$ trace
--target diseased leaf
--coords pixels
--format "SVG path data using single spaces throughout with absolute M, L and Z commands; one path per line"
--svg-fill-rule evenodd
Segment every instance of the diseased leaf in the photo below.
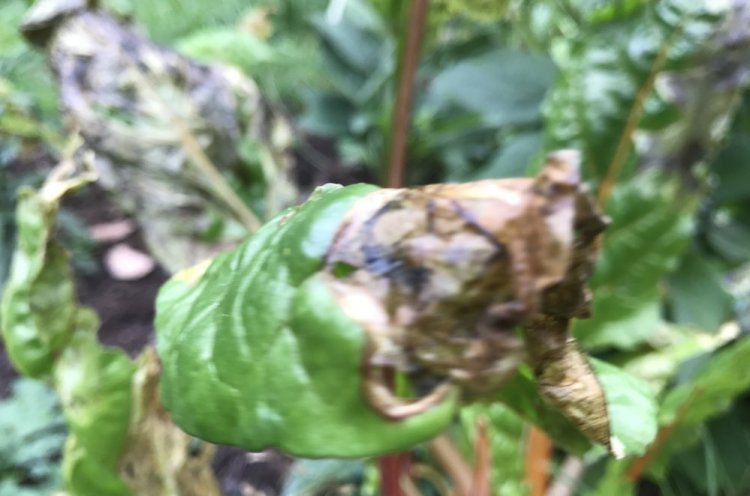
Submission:
M 65 448 L 63 466 L 66 487 L 74 494 L 86 495 L 105 494 L 116 496 L 133 494 L 118 474 L 118 464 L 128 431 L 132 399 L 131 382 L 135 367 L 122 350 L 105 350 L 97 343 L 95 332 L 99 324 L 93 313 L 85 312 L 85 317 L 78 322 L 78 331 L 63 352 L 55 368 L 55 386 L 60 395 L 64 413 L 70 432 Z
M 60 198 L 69 191 L 78 188 L 92 180 L 90 172 L 73 178 L 65 177 L 66 172 L 61 168 L 62 179 L 51 175 L 38 195 L 28 188 L 21 191 L 16 215 L 17 235 L 17 247 L 13 257 L 11 272 L 5 286 L 0 311 L 1 324 L 0 328 L 10 360 L 23 373 L 32 377 L 44 377 L 51 372 L 56 354 L 65 347 L 74 332 L 77 315 L 74 290 L 67 254 L 59 243 L 52 238 Z M 69 163 L 63 167 L 70 169 L 73 165 Z
M 143 237 L 153 255 L 171 271 L 181 270 L 240 242 L 244 235 L 260 226 L 259 217 L 272 216 L 297 200 L 297 190 L 288 177 L 291 164 L 287 151 L 291 138 L 287 121 L 265 104 L 255 82 L 232 67 L 201 64 L 153 42 L 104 11 L 80 1 L 57 5 L 49 0 L 33 4 L 21 28 L 27 38 L 48 53 L 48 60 L 57 83 L 67 121 L 83 142 L 78 156 L 92 161 L 99 177 L 99 183 L 121 209 L 135 217 L 142 228 Z M 216 227 L 213 240 L 203 235 L 212 225 Z M 254 145 L 258 152 L 255 156 L 242 153 Z M 248 205 L 263 207 L 263 211 L 253 212 Z
M 319 189 L 308 202 L 269 222 L 237 250 L 218 256 L 198 282 L 190 272 L 176 277 L 161 290 L 157 303 L 158 348 L 163 368 L 161 383 L 163 402 L 183 429 L 208 440 L 256 451 L 273 445 L 294 454 L 309 456 L 365 456 L 408 447 L 435 435 L 447 425 L 457 404 L 454 394 L 440 407 L 398 423 L 380 417 L 362 398 L 361 358 L 364 351 L 364 335 L 336 304 L 320 278 L 315 276 L 342 218 L 353 202 L 375 189 L 368 185 L 356 185 L 345 188 L 329 186 Z
M 216 258 L 201 277 L 202 268 L 177 275 L 161 292 L 157 307 L 158 346 L 163 366 L 163 400 L 183 428 L 203 438 L 255 450 L 273 446 L 304 456 L 364 456 L 395 450 L 429 438 L 446 425 L 462 389 L 468 396 L 495 392 L 514 375 L 526 349 L 540 392 L 593 439 L 620 453 L 612 443 L 604 394 L 589 364 L 567 335 L 569 319 L 588 315 L 587 283 L 596 253 L 596 238 L 605 225 L 578 178 L 576 153 L 565 151 L 550 155 L 539 177 L 383 190 L 364 185 L 322 188 L 307 202 L 270 222 L 238 249 Z M 387 375 L 398 370 L 413 388 L 413 395 L 396 397 Z M 525 326 L 524 342 L 515 334 L 515 326 Z
M 573 454 L 581 456 L 591 448 L 592 444 L 571 421 L 566 418 L 540 395 L 534 383 L 532 371 L 526 367 L 522 367 L 519 373 L 503 386 L 498 392 L 498 399 L 527 421 L 534 424 L 546 432 L 558 446 Z
M 62 473 L 66 490 L 73 495 L 82 496 L 147 494 L 160 487 L 159 492 L 204 495 L 219 494 L 209 467 L 210 447 L 202 457 L 189 455 L 189 438 L 171 423 L 167 414 L 156 404 L 156 384 L 155 357 L 147 353 L 140 371 L 122 350 L 103 347 L 97 341 L 98 319 L 92 310 L 78 305 L 73 293 L 73 282 L 67 255 L 52 237 L 55 230 L 59 202 L 67 192 L 91 181 L 90 170 L 78 171 L 72 161 L 64 160 L 52 172 L 40 191 L 25 190 L 19 204 L 19 247 L 13 262 L 13 279 L 4 295 L 3 310 L 3 330 L 12 360 L 24 366 L 21 371 L 49 375 L 60 399 L 69 434 L 63 453 Z M 15 450 L 19 454 L 34 447 L 34 442 L 29 441 Z M 169 460 L 157 458 L 167 450 Z

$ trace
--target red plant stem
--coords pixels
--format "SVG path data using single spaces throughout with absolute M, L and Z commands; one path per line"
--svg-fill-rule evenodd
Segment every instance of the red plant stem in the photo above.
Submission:
M 552 453 L 553 446 L 551 440 L 544 432 L 537 428 L 531 426 L 526 444 L 525 469 L 525 477 L 529 491 L 530 496 L 545 496 L 549 480 L 549 464 Z
M 381 457 L 378 462 L 381 478 L 381 496 L 405 496 L 401 486 L 401 478 L 408 473 L 410 459 L 409 452 L 403 452 L 386 455 Z M 395 390 L 395 371 L 387 368 L 384 372 L 384 377 L 390 388 Z
M 390 153 L 388 169 L 387 186 L 397 188 L 403 185 L 405 169 L 405 161 L 414 86 L 414 81 L 429 8 L 429 0 L 412 0 L 408 23 L 406 27 L 406 42 L 403 53 L 397 92 L 392 119 L 392 134 L 390 144 Z
M 472 481 L 472 489 L 470 493 L 471 496 L 491 496 L 491 487 L 490 483 L 491 467 L 491 449 L 486 419 L 481 417 L 477 419 L 475 426 L 476 431 L 475 440 L 475 466 Z
M 406 42 L 399 69 L 398 89 L 392 117 L 392 130 L 387 182 L 387 187 L 402 187 L 404 179 L 406 148 L 408 140 L 414 81 L 429 8 L 429 0 L 413 0 L 409 14 L 409 21 L 402 36 L 406 37 Z M 404 496 L 401 486 L 401 478 L 407 476 L 410 462 L 409 452 L 381 456 L 379 463 L 381 478 L 381 495 L 386 496 Z M 394 376 L 391 370 L 390 375 L 391 388 L 394 388 Z

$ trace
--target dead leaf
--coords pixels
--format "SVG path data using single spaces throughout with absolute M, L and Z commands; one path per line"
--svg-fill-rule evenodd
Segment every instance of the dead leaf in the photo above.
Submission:
M 140 364 L 133 381 L 134 401 L 132 418 L 125 449 L 120 462 L 120 472 L 123 479 L 136 495 L 220 496 L 221 492 L 210 467 L 215 450 L 213 445 L 193 438 L 177 428 L 159 401 L 158 384 L 160 367 L 154 349 L 148 347 L 140 357 Z
M 587 362 L 567 334 L 568 319 L 589 314 L 589 299 L 586 284 L 591 274 L 597 250 L 596 241 L 606 224 L 579 178 L 577 152 L 563 151 L 550 155 L 536 178 L 489 180 L 465 184 L 441 184 L 409 189 L 385 189 L 373 192 L 354 205 L 341 226 L 325 259 L 326 279 L 341 308 L 365 330 L 369 342 L 364 367 L 366 396 L 377 410 L 389 418 L 402 418 L 427 410 L 455 386 L 472 395 L 498 390 L 526 358 L 535 371 L 541 393 L 593 438 L 609 446 L 609 427 L 602 389 Z M 384 378 L 392 367 L 407 375 L 421 396 L 411 399 L 395 397 Z M 523 341 L 516 330 L 524 327 Z

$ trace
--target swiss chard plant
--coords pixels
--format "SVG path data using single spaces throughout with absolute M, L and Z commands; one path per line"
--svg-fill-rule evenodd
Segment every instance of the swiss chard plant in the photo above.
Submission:
M 62 478 L 69 494 L 218 494 L 208 464 L 213 448 L 188 436 L 256 451 L 272 447 L 303 458 L 344 458 L 356 461 L 300 461 L 292 471 L 285 494 L 311 494 L 356 478 L 363 491 L 517 495 L 574 484 L 576 494 L 634 494 L 640 479 L 656 481 L 665 494 L 743 493 L 750 490 L 740 463 L 718 467 L 717 456 L 733 457 L 722 421 L 746 433 L 747 389 L 750 229 L 747 157 L 750 5 L 745 1 L 522 2 L 435 1 L 423 23 L 410 23 L 407 2 L 349 0 L 324 3 L 263 2 L 276 11 L 250 11 L 237 26 L 195 31 L 196 20 L 210 17 L 197 5 L 168 27 L 158 2 L 102 2 L 107 8 L 145 25 L 155 38 L 201 60 L 235 65 L 202 64 L 154 43 L 106 12 L 73 0 L 31 10 L 22 27 L 29 40 L 48 53 L 70 130 L 69 146 L 25 104 L 14 70 L 2 72 L 0 129 L 13 131 L 0 145 L 14 151 L 31 140 L 47 142 L 60 162 L 41 187 L 19 192 L 15 221 L 0 217 L 2 230 L 17 240 L 0 310 L 4 346 L 19 372 L 48 382 L 58 394 L 69 435 L 63 451 Z M 156 346 L 135 360 L 97 343 L 97 316 L 76 301 L 69 256 L 55 235 L 62 197 L 96 180 L 119 206 L 139 221 L 153 255 L 174 274 L 157 297 Z M 385 177 L 402 99 L 394 83 L 412 80 L 417 89 L 405 138 L 408 181 L 430 186 L 321 185 L 308 196 L 292 185 L 289 148 L 292 129 L 329 135 L 345 162 L 369 166 L 375 177 Z M 380 480 L 358 460 L 411 450 L 412 463 L 401 463 L 395 490 L 384 468 Z M 266 94 L 274 87 L 301 112 L 293 125 L 263 99 L 251 76 Z M 55 473 L 23 457 L 9 457 L 0 445 L 3 459 L 53 485 Z M 308 74 L 301 63 L 325 63 L 303 92 L 279 78 Z M 418 27 L 424 31 L 422 58 L 408 67 L 408 37 Z M 553 456 L 548 441 L 562 449 L 556 481 L 546 482 Z M 227 0 L 211 16 L 231 20 L 239 2 Z M 285 54 L 299 55 L 299 73 L 275 60 Z M 535 460 L 547 465 L 540 478 L 529 474 Z M 269 34 L 271 24 L 290 27 L 294 33 Z M 2 8 L 20 18 L 20 2 Z M 304 479 L 316 470 L 325 481 Z

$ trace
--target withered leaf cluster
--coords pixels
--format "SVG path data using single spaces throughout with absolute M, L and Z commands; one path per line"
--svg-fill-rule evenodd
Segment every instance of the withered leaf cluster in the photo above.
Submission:
M 264 213 L 272 215 L 297 200 L 298 193 L 290 178 L 291 129 L 285 119 L 266 103 L 254 82 L 235 68 L 214 64 L 201 64 L 173 50 L 155 44 L 131 26 L 116 19 L 87 0 L 40 0 L 30 9 L 22 25 L 24 36 L 46 52 L 59 89 L 60 99 L 69 130 L 83 139 L 82 151 L 93 157 L 100 183 L 120 206 L 138 220 L 152 253 L 171 271 L 188 267 L 242 241 L 247 232 L 239 224 L 254 231 Z M 256 204 L 264 204 L 265 212 L 251 213 L 225 181 L 257 195 Z M 217 241 L 207 242 L 203 233 L 220 221 L 237 229 L 224 229 L 229 235 Z
M 586 317 L 591 303 L 586 284 L 592 272 L 597 250 L 597 238 L 607 225 L 579 178 L 577 152 L 561 151 L 549 155 L 541 172 L 534 178 L 488 180 L 465 184 L 441 184 L 409 189 L 384 189 L 369 194 L 355 204 L 340 227 L 325 260 L 326 279 L 342 309 L 365 330 L 368 342 L 364 369 L 366 398 L 385 416 L 396 419 L 408 417 L 439 403 L 449 390 L 460 387 L 467 395 L 485 394 L 501 387 L 525 360 L 533 369 L 540 393 L 578 425 L 590 438 L 610 446 L 609 424 L 604 393 L 585 356 L 578 349 L 568 331 L 570 319 Z M 388 373 L 394 369 L 406 374 L 419 393 L 413 399 L 393 394 Z

